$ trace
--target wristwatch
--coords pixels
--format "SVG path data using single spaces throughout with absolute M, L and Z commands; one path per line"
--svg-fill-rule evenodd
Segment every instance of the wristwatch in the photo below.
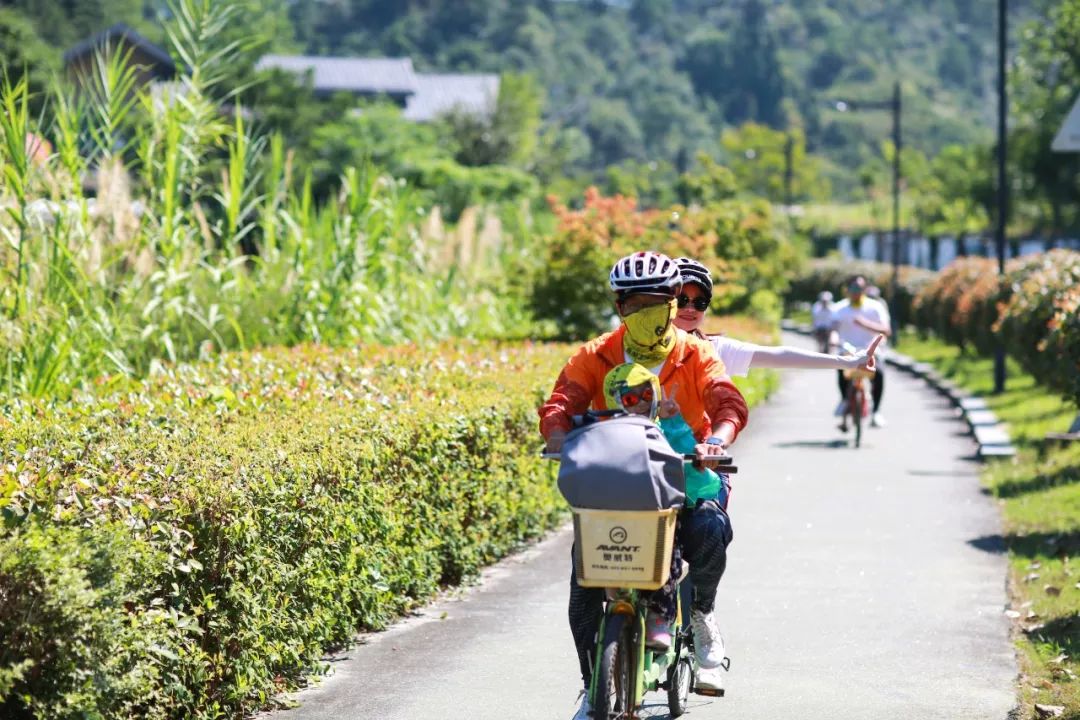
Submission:
M 705 444 L 712 445 L 717 445 L 722 447 L 726 447 L 725 441 L 718 437 L 713 436 L 708 438 L 705 442 Z

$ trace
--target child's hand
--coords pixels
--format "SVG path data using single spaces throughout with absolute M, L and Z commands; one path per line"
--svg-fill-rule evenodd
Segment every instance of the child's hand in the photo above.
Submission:
M 678 382 L 672 385 L 670 393 L 665 393 L 659 405 L 658 414 L 660 418 L 670 418 L 680 413 L 680 408 L 676 400 L 676 395 L 679 387 Z

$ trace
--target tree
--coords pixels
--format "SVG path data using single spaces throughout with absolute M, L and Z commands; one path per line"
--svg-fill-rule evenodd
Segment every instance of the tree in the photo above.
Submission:
M 1080 84 L 1080 49 L 1076 40 L 1080 35 L 1080 0 L 1064 0 L 1051 10 L 1045 23 L 1033 23 L 1026 27 L 1011 82 L 1015 92 L 1014 101 L 1018 110 L 1016 126 L 1010 136 L 1010 157 L 1023 179 L 1022 187 L 1031 189 L 1024 199 L 1033 211 L 1033 221 L 1057 236 L 1067 226 L 1074 228 L 1080 223 L 1080 164 L 1075 154 L 1055 154 L 1050 148 L 1053 137 L 1075 100 Z
M 743 193 L 767 198 L 776 203 L 784 203 L 786 194 L 785 179 L 787 168 L 787 142 L 791 139 L 792 196 L 797 200 L 823 200 L 829 197 L 829 184 L 821 175 L 820 162 L 806 152 L 805 136 L 799 128 L 788 132 L 776 130 L 757 123 L 748 123 L 737 129 L 729 129 L 722 134 L 720 142 L 726 163 Z
M 0 4 L 17 10 L 26 18 L 32 21 L 38 33 L 59 54 L 79 42 L 119 22 L 123 22 L 140 29 L 144 29 L 144 0 L 4 0 Z
M 782 104 L 785 94 L 785 83 L 780 61 L 777 41 L 769 24 L 765 5 L 759 0 L 746 0 L 738 30 L 733 36 L 727 76 L 730 82 L 730 94 L 725 103 L 726 117 L 730 122 L 737 123 L 750 120 L 776 127 L 783 127 L 786 123 Z
M 493 112 L 487 116 L 471 110 L 455 109 L 446 114 L 443 120 L 457 148 L 455 159 L 467 166 L 505 164 L 523 167 L 531 166 L 537 144 L 543 101 L 541 92 L 533 79 L 528 75 L 506 74 L 500 78 L 499 92 Z
M 35 116 L 39 113 L 53 75 L 59 68 L 59 59 L 55 51 L 38 36 L 32 23 L 16 11 L 0 7 L 0 70 L 13 85 L 26 74 L 31 95 L 31 111 Z

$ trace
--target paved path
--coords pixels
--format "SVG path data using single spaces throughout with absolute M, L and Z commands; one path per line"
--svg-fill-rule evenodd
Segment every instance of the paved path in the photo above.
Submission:
M 692 696 L 690 718 L 912 719 L 1004 720 L 1013 705 L 1015 664 L 1004 617 L 1006 566 L 997 537 L 999 521 L 991 501 L 980 492 L 972 457 L 975 447 L 942 399 L 896 370 L 888 374 L 883 409 L 891 425 L 867 432 L 861 450 L 846 448 L 828 413 L 838 400 L 834 373 L 788 373 L 776 398 L 752 413 L 750 428 L 735 449 L 741 467 L 731 505 L 736 536 L 718 603 L 732 664 L 725 699 Z M 300 708 L 275 714 L 274 720 L 402 719 L 558 720 L 572 716 L 577 688 L 576 667 L 565 617 L 569 538 L 566 531 L 488 572 L 480 585 L 349 651 L 322 686 L 299 694 Z M 660 695 L 653 695 L 649 716 L 668 717 Z

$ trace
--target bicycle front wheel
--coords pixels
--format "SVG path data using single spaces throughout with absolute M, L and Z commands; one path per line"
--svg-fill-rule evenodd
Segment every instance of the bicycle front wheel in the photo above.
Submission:
M 859 448 L 861 444 L 861 440 L 863 420 L 863 414 L 865 399 L 863 391 L 856 385 L 857 381 L 853 381 L 851 392 L 851 399 L 849 405 L 849 410 L 852 416 L 854 427 L 854 442 L 855 448 Z
M 601 647 L 601 659 L 595 687 L 595 695 L 593 705 L 593 717 L 597 720 L 622 720 L 630 717 L 634 706 L 635 684 L 634 629 L 633 616 L 614 614 L 607 618 L 604 637 Z

